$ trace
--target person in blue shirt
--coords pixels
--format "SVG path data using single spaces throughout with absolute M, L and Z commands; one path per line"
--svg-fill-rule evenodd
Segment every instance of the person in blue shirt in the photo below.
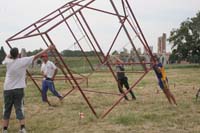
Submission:
M 176 106 L 177 104 L 177 103 L 174 96 L 169 89 L 168 79 L 163 65 L 159 61 L 156 57 L 155 59 L 155 64 L 153 65 L 153 69 L 157 77 L 158 81 L 158 83 L 161 89 L 164 93 L 168 100 L 171 105 L 172 103 L 173 102 Z

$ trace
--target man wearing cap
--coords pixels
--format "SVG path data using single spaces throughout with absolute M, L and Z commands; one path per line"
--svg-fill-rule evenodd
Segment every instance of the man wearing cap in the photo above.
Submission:
M 42 100 L 43 102 L 47 102 L 47 93 L 48 89 L 56 96 L 60 99 L 58 100 L 62 100 L 63 97 L 56 91 L 54 84 L 54 79 L 56 75 L 58 70 L 57 69 L 57 68 L 54 63 L 48 60 L 48 56 L 47 53 L 45 53 L 41 55 L 41 57 L 43 61 L 41 68 L 42 76 L 43 74 L 42 89 Z
M 3 133 L 7 133 L 7 129 L 9 124 L 9 121 L 12 110 L 12 106 L 14 105 L 16 114 L 16 118 L 19 120 L 20 128 L 20 133 L 26 133 L 25 126 L 24 106 L 24 89 L 26 86 L 25 77 L 26 79 L 26 70 L 28 67 L 28 66 L 32 64 L 34 60 L 40 57 L 42 53 L 48 52 L 46 51 L 56 48 L 52 45 L 47 48 L 47 49 L 42 51 L 35 55 L 34 56 L 26 57 L 19 58 L 19 53 L 18 48 L 12 48 L 10 51 L 10 55 L 7 55 L 3 62 L 6 66 L 7 72 L 6 70 L 6 75 L 4 84 L 3 99 L 4 97 L 3 116 L 3 120 L 2 125 L 3 129 L 2 131 Z

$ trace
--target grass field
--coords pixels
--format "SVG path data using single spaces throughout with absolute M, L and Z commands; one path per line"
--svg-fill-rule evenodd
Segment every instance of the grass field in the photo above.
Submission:
M 78 90 L 74 91 L 61 102 L 55 97 L 53 97 L 49 92 L 49 100 L 55 106 L 51 107 L 41 102 L 40 94 L 31 81 L 28 81 L 28 85 L 25 91 L 25 103 L 26 123 L 27 131 L 31 133 L 200 133 L 200 99 L 196 103 L 195 95 L 200 85 L 200 67 L 191 67 L 169 69 L 173 67 L 168 66 L 167 73 L 169 80 L 171 90 L 177 99 L 178 105 L 177 107 L 169 105 L 167 100 L 164 95 L 159 89 L 157 85 L 157 81 L 153 72 L 146 75 L 142 82 L 137 86 L 134 89 L 137 99 L 136 101 L 126 101 L 122 100 L 119 105 L 114 108 L 104 119 L 98 119 L 94 116 Z M 106 73 L 94 73 L 89 79 L 89 85 L 88 89 L 92 89 L 109 92 L 118 93 L 117 87 L 110 74 Z M 85 93 L 98 115 L 99 115 L 114 103 L 113 102 L 119 98 L 118 96 L 90 93 Z M 13 110 L 10 122 L 9 132 L 13 133 L 18 131 L 18 123 L 15 118 L 15 114 Z M 63 95 L 70 89 L 68 84 L 63 81 L 56 81 L 56 87 Z M 130 73 L 128 75 L 130 83 L 137 76 Z M 4 78 L 2 73 L 0 80 L 1 89 L 3 86 L 3 82 Z M 80 119 L 79 112 L 84 113 L 84 118 Z M 82 84 L 82 88 L 86 88 L 86 84 Z M 2 107 L 2 101 L 0 99 L 0 106 Z M 0 91 L 2 99 L 2 89 Z M 2 109 L 0 112 L 2 115 Z

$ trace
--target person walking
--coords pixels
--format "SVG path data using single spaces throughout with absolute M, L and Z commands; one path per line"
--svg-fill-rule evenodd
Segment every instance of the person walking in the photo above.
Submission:
M 48 55 L 49 54 L 45 53 L 41 55 L 41 57 L 43 61 L 42 65 L 41 66 L 41 71 L 43 76 L 42 85 L 42 100 L 43 102 L 47 102 L 47 94 L 48 88 L 54 95 L 55 96 L 56 96 L 60 99 L 58 100 L 62 100 L 64 98 L 56 91 L 54 83 L 54 79 L 56 75 L 58 70 L 56 66 L 53 62 L 48 59 Z

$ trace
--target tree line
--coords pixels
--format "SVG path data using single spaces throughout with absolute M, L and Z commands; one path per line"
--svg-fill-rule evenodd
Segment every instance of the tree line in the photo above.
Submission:
M 4 59 L 6 55 L 6 54 L 3 47 L 1 45 L 0 54 L 0 64 L 2 64 L 2 62 Z
M 73 50 L 75 51 L 69 50 L 63 50 L 61 53 L 62 56 L 69 57 L 77 57 L 84 56 L 83 52 L 79 50 Z M 86 51 L 84 52 L 86 56 L 95 56 L 96 55 L 95 51 Z M 96 52 L 100 55 L 102 54 L 100 52 Z
M 71 50 L 64 50 L 59 53 L 64 57 L 79 57 L 84 56 L 84 54 L 87 56 L 94 56 L 96 55 L 95 51 L 85 51 L 83 55 L 83 52 L 79 50 L 73 50 L 75 51 Z M 2 64 L 2 62 L 4 59 L 6 55 L 5 51 L 4 51 L 3 47 L 1 47 L 0 52 L 0 64 Z M 27 56 L 31 56 L 34 55 L 39 52 L 43 50 L 41 49 L 42 48 L 31 51 L 27 51 L 26 54 Z M 99 52 L 96 53 L 99 55 L 101 55 L 101 53 Z

